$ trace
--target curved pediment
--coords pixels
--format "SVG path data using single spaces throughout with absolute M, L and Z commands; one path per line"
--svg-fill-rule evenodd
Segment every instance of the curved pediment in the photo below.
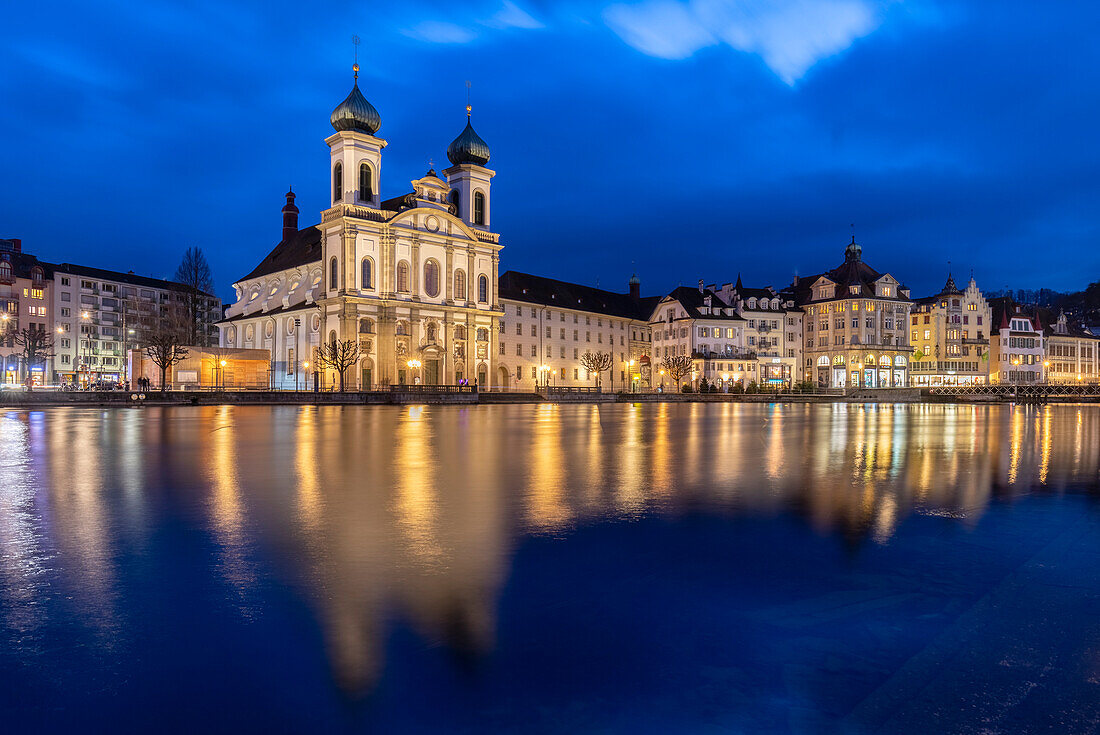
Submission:
M 416 222 L 414 229 L 432 233 L 440 233 L 454 237 L 460 236 L 472 242 L 492 245 L 496 242 L 487 241 L 489 233 L 480 233 L 470 227 L 459 218 L 445 211 L 436 209 L 411 208 L 402 211 L 395 215 L 388 223 L 392 226 L 401 224 L 404 220 L 422 218 Z M 434 229 L 429 226 L 433 217 L 440 225 Z

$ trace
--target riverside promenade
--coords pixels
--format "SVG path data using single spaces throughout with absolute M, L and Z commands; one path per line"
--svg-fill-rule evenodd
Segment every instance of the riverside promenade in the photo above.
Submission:
M 935 388 L 827 389 L 820 392 L 700 393 L 661 393 L 655 392 L 621 393 L 552 389 L 535 392 L 507 391 L 480 391 L 468 386 L 394 386 L 386 390 L 360 392 L 231 390 L 109 391 L 7 391 L 0 394 L 0 406 L 11 408 L 32 408 L 56 406 L 108 406 L 119 407 L 209 405 L 394 405 L 427 404 L 454 405 L 531 403 L 635 403 L 670 402 L 735 403 L 913 403 L 920 402 L 943 403 L 1001 403 L 1100 402 L 1100 386 L 982 386 L 980 390 L 973 388 Z

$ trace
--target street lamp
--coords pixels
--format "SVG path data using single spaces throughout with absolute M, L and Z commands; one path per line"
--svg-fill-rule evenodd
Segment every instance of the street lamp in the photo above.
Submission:
M 548 364 L 544 364 L 539 366 L 539 370 L 542 374 L 543 380 L 543 386 L 548 388 L 549 380 L 549 376 L 551 368 Z
M 219 378 L 220 376 L 220 387 L 224 388 L 224 370 L 227 364 L 226 360 L 222 359 L 220 362 L 220 369 L 221 367 Z
M 663 369 L 659 369 L 661 391 L 663 392 L 664 386 L 664 380 L 665 370 Z
M 422 364 L 420 360 L 414 358 L 407 361 L 407 366 L 414 372 L 413 376 L 413 380 L 415 384 L 420 384 L 415 382 L 419 380 L 419 376 L 414 373 L 421 367 Z

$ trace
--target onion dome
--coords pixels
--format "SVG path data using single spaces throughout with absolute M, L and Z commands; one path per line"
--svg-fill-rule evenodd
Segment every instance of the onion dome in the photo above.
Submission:
M 366 99 L 357 86 L 358 70 L 358 63 L 352 67 L 356 75 L 352 90 L 342 103 L 335 108 L 330 117 L 330 122 L 335 131 L 358 131 L 373 135 L 378 131 L 381 125 L 380 114 Z
M 446 154 L 451 163 L 455 165 L 464 164 L 471 164 L 483 166 L 490 160 L 490 151 L 488 146 L 485 142 L 474 130 L 470 121 L 471 106 L 467 105 L 467 125 L 460 135 L 449 145 Z

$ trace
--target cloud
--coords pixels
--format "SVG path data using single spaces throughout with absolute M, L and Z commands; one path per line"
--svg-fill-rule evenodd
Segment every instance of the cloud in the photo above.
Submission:
M 871 33 L 880 25 L 882 2 L 870 0 L 646 0 L 635 5 L 615 4 L 605 9 L 603 16 L 606 24 L 628 44 L 645 54 L 668 59 L 684 59 L 707 46 L 723 43 L 735 49 L 758 55 L 787 85 L 793 85 L 817 62 L 845 50 L 857 39 Z
M 543 24 L 527 12 L 509 0 L 506 0 L 500 10 L 487 20 L 480 22 L 484 25 L 493 28 L 517 28 L 530 30 L 544 28 Z
M 418 40 L 434 43 L 447 44 L 465 44 L 475 39 L 477 34 L 471 30 L 457 24 L 443 21 L 423 21 L 412 28 L 402 31 L 408 36 Z
M 514 29 L 531 30 L 543 28 L 543 24 L 529 13 L 510 0 L 506 0 L 502 3 L 494 3 L 487 12 L 492 13 L 483 19 L 457 18 L 452 15 L 453 20 L 432 20 L 424 21 L 402 32 L 409 37 L 426 42 L 441 44 L 466 44 L 479 37 L 483 28 L 498 30 Z

